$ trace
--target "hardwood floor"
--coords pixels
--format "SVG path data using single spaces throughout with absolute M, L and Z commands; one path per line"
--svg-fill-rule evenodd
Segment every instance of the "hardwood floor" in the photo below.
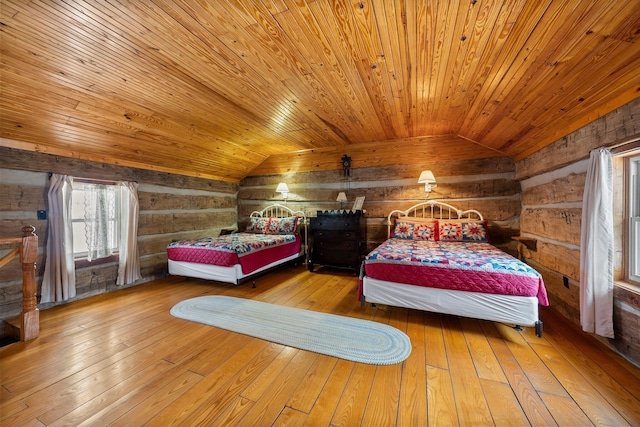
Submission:
M 356 300 L 357 278 L 343 272 L 322 269 L 312 274 L 303 268 L 286 267 L 259 278 L 255 289 L 248 283 L 239 286 L 173 277 L 41 311 L 41 336 L 32 342 L 11 344 L 0 349 L 0 425 L 5 426 L 78 425 L 236 425 L 247 426 L 284 425 L 336 426 L 500 425 L 640 425 L 640 370 L 573 326 L 565 324 L 550 308 L 542 311 L 545 328 L 542 339 L 530 327 L 519 333 L 507 325 L 383 306 L 362 308 Z M 172 317 L 168 310 L 180 300 L 207 294 L 223 294 L 388 323 L 408 333 L 414 346 L 411 355 L 401 365 L 379 366 L 360 364 L 279 345 Z

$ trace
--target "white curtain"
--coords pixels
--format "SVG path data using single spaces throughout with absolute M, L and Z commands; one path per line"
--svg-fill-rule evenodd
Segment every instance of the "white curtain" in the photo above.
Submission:
M 116 190 L 114 186 L 110 186 L 98 184 L 84 184 L 84 192 L 85 194 L 84 201 L 85 235 L 87 246 L 87 260 L 89 261 L 110 256 L 114 253 L 117 239 L 116 214 Z
M 120 231 L 119 265 L 117 283 L 119 285 L 124 285 L 132 283 L 141 278 L 140 269 L 140 265 L 138 253 L 137 238 L 139 211 L 139 204 L 137 192 L 138 184 L 134 182 L 119 182 L 120 194 L 120 221 L 121 219 Z
M 580 274 L 580 318 L 582 329 L 587 332 L 594 333 L 607 338 L 614 338 L 613 319 L 613 253 L 614 249 L 613 220 L 613 173 L 612 158 L 610 150 L 605 148 L 591 150 L 589 164 L 587 172 L 583 199 L 581 233 Z
M 76 295 L 72 224 L 71 217 L 71 198 L 73 182 L 73 177 L 64 175 L 51 174 L 50 186 L 48 194 L 49 214 L 46 254 L 45 266 L 41 294 L 41 303 L 62 301 L 72 298 Z

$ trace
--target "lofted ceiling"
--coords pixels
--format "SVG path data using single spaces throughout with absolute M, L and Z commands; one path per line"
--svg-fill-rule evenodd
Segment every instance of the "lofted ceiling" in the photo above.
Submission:
M 488 153 L 520 159 L 640 96 L 640 0 L 619 1 L 481 0 L 350 0 L 158 0 L 46 1 L 0 0 L 1 76 L 0 146 L 182 174 L 237 182 L 271 158 L 299 152 L 347 152 L 349 147 L 380 146 L 385 140 L 404 149 L 440 141 L 445 150 L 467 156 L 469 144 Z M 387 150 L 371 151 L 372 165 L 393 162 Z

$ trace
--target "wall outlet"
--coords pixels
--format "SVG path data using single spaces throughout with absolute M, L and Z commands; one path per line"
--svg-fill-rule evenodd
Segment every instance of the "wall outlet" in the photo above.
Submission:
M 563 277 L 563 284 L 568 290 L 570 286 L 569 285 L 569 281 L 568 277 L 564 276 Z

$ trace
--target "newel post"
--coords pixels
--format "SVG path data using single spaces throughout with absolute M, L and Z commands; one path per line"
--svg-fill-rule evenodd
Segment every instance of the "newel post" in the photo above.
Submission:
M 39 333 L 39 311 L 37 307 L 35 272 L 38 252 L 38 238 L 35 232 L 35 227 L 31 226 L 26 226 L 22 228 L 23 234 L 20 256 L 20 261 L 22 265 L 23 276 L 22 295 L 23 293 L 22 310 L 20 317 L 20 341 L 27 341 L 38 337 Z

